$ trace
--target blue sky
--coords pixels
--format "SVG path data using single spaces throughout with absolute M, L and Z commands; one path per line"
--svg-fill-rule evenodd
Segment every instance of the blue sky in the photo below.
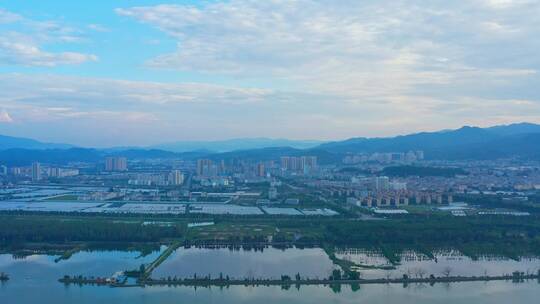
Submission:
M 179 140 L 209 140 L 244 137 L 282 137 L 296 139 L 339 139 L 358 136 L 384 136 L 473 125 L 485 126 L 525 121 L 540 123 L 540 54 L 540 2 L 524 0 L 418 1 L 341 1 L 275 0 L 261 1 L 239 0 L 217 1 L 0 1 L 0 134 L 31 137 L 46 141 L 65 142 L 86 146 L 144 145 Z

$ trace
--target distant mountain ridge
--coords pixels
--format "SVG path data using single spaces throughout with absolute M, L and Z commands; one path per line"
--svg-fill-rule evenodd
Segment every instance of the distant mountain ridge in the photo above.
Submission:
M 232 152 L 230 151 L 280 147 L 289 147 L 299 149 L 305 149 L 312 148 L 324 143 L 324 141 L 308 140 L 273 139 L 271 138 L 240 138 L 238 139 L 234 139 L 215 141 L 181 141 L 156 145 L 150 147 L 148 148 L 165 150 L 173 152 L 184 152 L 200 150 L 212 151 L 217 153 Z
M 324 143 L 324 141 L 310 140 L 297 140 L 283 139 L 261 138 L 239 138 L 234 139 L 215 141 L 180 141 L 149 146 L 148 147 L 132 146 L 120 146 L 100 149 L 109 152 L 117 152 L 121 151 L 142 149 L 147 150 L 162 150 L 172 152 L 194 152 L 192 151 L 221 153 L 239 150 L 257 149 L 275 147 L 288 147 L 300 149 L 305 149 L 314 147 Z M 32 139 L 0 135 L 0 150 L 17 149 L 65 149 L 74 148 L 75 145 L 54 143 L 47 143 Z
M 5 136 L 0 136 L 0 164 L 24 165 L 34 161 L 57 163 L 65 163 L 69 161 L 98 161 L 109 155 L 121 155 L 133 159 L 170 158 L 195 159 L 199 158 L 226 159 L 274 160 L 286 155 L 291 156 L 312 155 L 318 157 L 321 163 L 337 163 L 346 153 L 406 152 L 412 150 L 424 150 L 427 159 L 452 160 L 474 159 L 481 160 L 515 157 L 525 159 L 540 160 L 540 125 L 528 123 L 520 123 L 484 128 L 466 126 L 455 130 L 446 130 L 435 132 L 425 132 L 386 138 L 356 138 L 313 145 L 314 141 L 303 141 L 307 148 L 295 147 L 284 145 L 264 147 L 265 143 L 269 145 L 283 143 L 297 143 L 301 141 L 263 139 L 254 139 L 246 142 L 244 146 L 236 140 L 209 142 L 203 147 L 200 142 L 191 142 L 194 149 L 185 151 L 189 145 L 185 145 L 177 151 L 154 147 L 150 148 L 127 147 L 123 148 L 95 149 L 78 148 L 63 144 L 50 144 L 28 139 Z
M 485 128 L 489 131 L 501 135 L 514 135 L 521 134 L 540 133 L 540 125 L 536 124 L 528 123 L 519 123 L 507 125 L 502 125 Z
M 339 154 L 352 153 L 397 152 L 405 152 L 411 150 L 423 150 L 428 159 L 491 159 L 513 157 L 540 159 L 540 125 L 524 123 L 484 128 L 466 126 L 459 129 L 434 132 L 425 132 L 387 138 L 354 138 L 343 141 L 322 144 L 316 148 Z
M 102 162 L 106 156 L 122 156 L 131 159 L 171 159 L 173 158 L 191 160 L 208 156 L 207 153 L 192 152 L 178 153 L 162 150 L 134 149 L 118 151 L 110 151 L 87 148 L 51 149 L 27 149 L 13 148 L 15 149 L 0 150 L 0 164 L 11 166 L 24 166 L 29 165 L 34 161 L 51 164 L 66 164 L 70 162 Z
M 15 149 L 15 148 L 30 149 L 66 149 L 74 147 L 68 144 L 48 143 L 41 142 L 33 139 L 24 138 L 8 136 L 0 135 L 0 150 Z

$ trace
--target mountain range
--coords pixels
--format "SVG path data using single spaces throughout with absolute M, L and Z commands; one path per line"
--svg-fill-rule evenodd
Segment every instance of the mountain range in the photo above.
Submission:
M 217 141 L 182 141 L 174 142 L 151 146 L 150 148 L 175 152 L 206 151 L 211 151 L 219 153 L 239 150 L 243 150 L 278 147 L 289 147 L 299 149 L 306 149 L 315 147 L 325 142 L 322 141 L 310 140 L 296 140 L 282 139 L 260 138 L 241 138 L 237 139 L 233 139 Z
M 99 149 L 78 148 L 68 144 L 43 143 L 32 139 L 0 136 L 0 163 L 11 165 L 24 165 L 32 161 L 51 162 L 51 163 L 73 161 L 97 161 L 108 155 L 121 155 L 131 158 L 173 158 L 194 159 L 204 157 L 215 159 L 230 159 L 237 158 L 257 160 L 275 159 L 285 155 L 293 156 L 308 155 L 318 156 L 321 163 L 337 163 L 346 153 L 403 152 L 414 150 L 423 150 L 427 159 L 443 159 L 452 160 L 473 159 L 482 160 L 515 157 L 525 159 L 540 160 L 540 125 L 528 123 L 519 123 L 483 128 L 466 126 L 455 130 L 444 130 L 436 132 L 424 132 L 387 138 L 369 138 L 361 137 L 332 142 L 300 141 L 281 139 L 253 138 L 206 142 L 200 141 L 184 141 L 143 148 L 139 147 Z
M 525 123 L 518 124 L 504 125 L 486 128 L 472 127 L 467 126 L 454 130 L 446 130 L 435 132 L 426 132 L 386 138 L 354 138 L 343 141 L 324 143 L 316 148 L 337 154 L 352 153 L 395 152 L 404 152 L 412 150 L 424 150 L 427 159 L 491 159 L 511 157 L 518 157 L 540 159 L 540 125 Z
M 15 137 L 0 135 L 0 150 L 4 150 L 17 148 L 28 149 L 66 149 L 74 147 L 68 144 L 46 143 L 42 142 L 32 139 L 25 138 Z

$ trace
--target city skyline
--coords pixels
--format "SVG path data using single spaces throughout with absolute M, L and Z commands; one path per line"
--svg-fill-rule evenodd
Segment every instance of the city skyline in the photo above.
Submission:
M 180 140 L 215 140 L 256 137 L 327 140 L 361 137 L 390 136 L 417 132 L 459 128 L 464 125 L 487 126 L 525 121 L 540 123 L 540 97 L 536 88 L 539 82 L 538 42 L 531 38 L 539 35 L 537 16 L 540 11 L 540 4 L 535 1 L 480 0 L 463 3 L 421 3 L 414 1 L 341 2 L 319 1 L 235 1 L 121 1 L 97 3 L 66 3 L 62 1 L 19 1 L 0 4 L 0 134 L 34 138 L 49 142 L 65 142 L 76 145 L 101 147 L 129 145 L 150 145 Z

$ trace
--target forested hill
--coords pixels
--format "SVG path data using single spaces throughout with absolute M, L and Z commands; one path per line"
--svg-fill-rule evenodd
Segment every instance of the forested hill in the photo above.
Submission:
M 515 124 L 513 125 L 493 127 L 489 128 L 465 127 L 455 130 L 448 130 L 436 132 L 426 132 L 388 138 L 353 138 L 348 140 L 323 144 L 316 148 L 337 154 L 354 153 L 395 152 L 406 152 L 412 150 L 424 150 L 427 159 L 446 159 L 450 160 L 461 159 L 491 159 L 515 157 L 530 159 L 540 159 L 540 125 L 530 124 Z

